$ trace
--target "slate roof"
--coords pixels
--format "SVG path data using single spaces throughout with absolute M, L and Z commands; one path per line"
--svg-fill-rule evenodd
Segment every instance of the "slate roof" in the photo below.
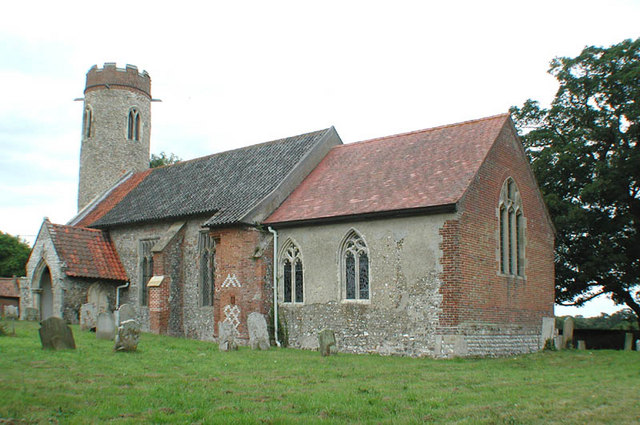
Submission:
M 18 278 L 0 278 L 0 297 L 13 298 L 20 298 L 20 294 L 18 284 Z
M 112 208 L 90 225 L 94 228 L 146 222 L 198 215 L 211 214 L 211 218 L 205 224 L 211 226 L 232 224 L 238 222 L 260 201 L 274 190 L 296 165 L 332 129 L 326 129 L 295 136 L 182 162 L 169 166 L 153 169 Z
M 453 205 L 460 199 L 471 182 L 501 130 L 510 120 L 508 113 L 487 118 L 333 147 L 320 163 L 264 223 L 269 224 L 328 219 L 357 215 Z
M 59 259 L 64 263 L 63 269 L 68 276 L 76 277 L 97 278 L 119 281 L 127 281 L 128 278 L 114 246 L 106 234 L 101 230 L 75 226 L 54 224 L 46 220 L 45 222 Z

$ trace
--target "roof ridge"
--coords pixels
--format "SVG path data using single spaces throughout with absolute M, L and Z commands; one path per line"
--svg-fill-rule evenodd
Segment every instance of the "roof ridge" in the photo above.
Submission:
M 389 135 L 371 139 L 348 143 L 336 146 L 333 149 L 359 144 L 363 144 L 367 143 L 376 142 L 388 139 L 411 135 L 416 134 L 425 133 L 438 130 L 472 124 L 483 121 L 493 120 L 498 118 L 511 116 L 508 112 L 506 113 L 498 114 L 486 117 L 463 121 L 457 123 L 442 125 L 434 127 L 406 132 Z
M 48 224 L 52 226 L 58 227 L 71 228 L 81 230 L 85 230 L 93 232 L 97 232 L 102 233 L 102 229 L 96 229 L 83 226 L 72 225 L 64 224 L 60 224 L 49 222 Z
M 212 157 L 220 155 L 266 145 L 273 144 L 286 140 L 319 133 L 326 132 L 332 128 L 330 127 L 322 129 L 296 135 L 289 136 L 264 142 L 253 144 L 219 152 L 203 156 L 180 161 L 173 164 L 164 165 L 159 167 L 154 168 L 153 170 L 167 168 L 183 164 L 190 163 L 211 158 Z

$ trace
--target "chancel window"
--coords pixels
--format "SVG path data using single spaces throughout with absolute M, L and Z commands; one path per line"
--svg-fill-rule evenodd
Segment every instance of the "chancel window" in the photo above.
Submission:
M 213 305 L 215 286 L 215 259 L 216 241 L 214 237 L 207 232 L 201 232 L 199 236 L 198 248 L 200 263 L 200 271 L 199 278 L 201 298 L 201 306 L 211 306 Z
M 129 112 L 127 123 L 127 139 L 137 141 L 141 140 L 140 139 L 141 120 L 139 111 L 135 108 L 131 108 Z
M 140 241 L 139 249 L 140 267 L 140 304 L 148 307 L 148 288 L 147 284 L 153 275 L 153 260 L 152 247 L 154 246 L 158 239 L 149 239 Z
M 303 266 L 300 252 L 297 246 L 289 240 L 285 244 L 282 256 L 283 295 L 283 301 L 286 303 L 303 303 L 304 299 Z
M 344 298 L 348 300 L 368 300 L 370 296 L 369 292 L 369 256 L 367 247 L 362 237 L 352 230 L 345 240 L 342 249 L 342 278 L 343 282 Z
M 525 220 L 522 209 L 522 202 L 519 191 L 515 182 L 512 178 L 508 178 L 504 183 L 501 191 L 499 203 L 499 248 L 500 270 L 501 274 L 524 277 L 524 251 L 524 234 Z
M 83 137 L 85 138 L 89 138 L 91 137 L 92 129 L 92 110 L 90 106 L 87 106 L 85 109 L 83 119 Z

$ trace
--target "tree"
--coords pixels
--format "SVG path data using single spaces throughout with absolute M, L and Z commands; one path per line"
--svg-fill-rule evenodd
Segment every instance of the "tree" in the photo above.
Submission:
M 174 164 L 182 160 L 181 158 L 172 153 L 168 156 L 164 151 L 159 154 L 160 155 L 152 154 L 151 155 L 149 167 L 151 168 L 155 168 L 163 166 L 168 165 Z
M 26 271 L 26 266 L 31 250 L 28 244 L 18 238 L 0 231 L 0 276 L 5 277 L 20 276 L 24 276 Z
M 511 111 L 524 143 L 557 232 L 555 260 L 556 264 L 556 303 L 579 306 L 600 295 L 608 294 L 617 305 L 626 304 L 634 313 L 640 324 L 640 39 L 625 41 L 607 48 L 591 46 L 586 48 L 575 58 L 560 57 L 552 60 L 549 72 L 559 81 L 559 88 L 550 108 L 541 108 L 537 101 L 529 100 L 520 108 L 512 107 Z

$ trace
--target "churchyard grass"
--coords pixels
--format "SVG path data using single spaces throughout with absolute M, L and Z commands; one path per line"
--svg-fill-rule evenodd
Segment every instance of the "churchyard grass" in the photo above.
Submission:
M 563 423 L 572 424 L 601 423 L 631 424 L 640 421 L 640 353 L 617 351 L 574 351 L 544 352 L 510 358 L 439 360 L 340 354 L 324 358 L 317 352 L 288 349 L 273 349 L 261 352 L 242 347 L 236 352 L 222 352 L 212 343 L 147 334 L 142 334 L 137 353 L 113 353 L 113 342 L 96 339 L 94 334 L 72 327 L 78 349 L 65 351 L 46 351 L 41 349 L 36 323 L 16 322 L 16 336 L 0 336 L 0 423 L 306 423 L 442 423 L 475 424 Z

